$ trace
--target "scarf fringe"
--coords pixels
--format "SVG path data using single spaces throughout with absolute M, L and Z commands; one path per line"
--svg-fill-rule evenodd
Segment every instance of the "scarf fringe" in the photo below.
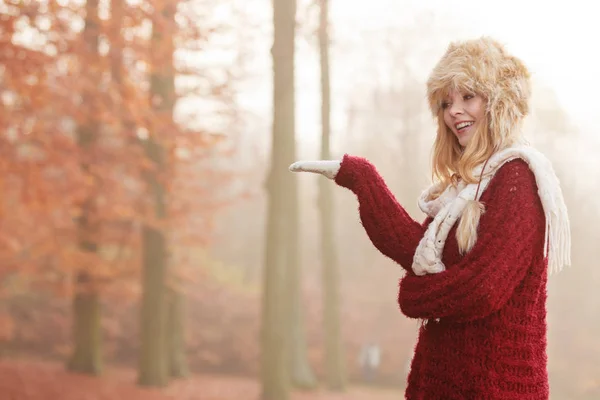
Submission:
M 544 255 L 548 257 L 548 266 L 550 274 L 558 273 L 562 271 L 563 267 L 571 265 L 571 257 L 570 248 L 571 240 L 569 220 L 566 213 L 558 213 L 546 212 L 546 231 Z

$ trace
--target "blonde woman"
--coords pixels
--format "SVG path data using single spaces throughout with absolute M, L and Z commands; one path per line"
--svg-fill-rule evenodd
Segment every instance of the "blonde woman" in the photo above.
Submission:
M 490 399 L 540 400 L 549 398 L 547 362 L 546 286 L 548 274 L 570 264 L 570 230 L 568 217 L 559 182 L 549 161 L 532 147 L 524 145 L 520 125 L 528 113 L 530 92 L 529 72 L 520 60 L 508 54 L 502 45 L 488 37 L 451 44 L 432 72 L 427 83 L 429 105 L 438 125 L 432 160 L 434 183 L 421 194 L 417 202 L 426 216 L 423 224 L 413 220 L 391 193 L 373 165 L 363 158 L 347 155 L 340 160 L 300 161 L 291 165 L 290 170 L 320 173 L 357 195 L 361 222 L 375 248 L 407 270 L 400 280 L 398 300 L 401 311 L 408 317 L 422 320 L 404 398 L 413 400 Z

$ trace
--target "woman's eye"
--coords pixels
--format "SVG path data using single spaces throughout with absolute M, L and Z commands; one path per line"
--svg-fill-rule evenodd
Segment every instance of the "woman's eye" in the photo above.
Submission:
M 463 99 L 465 100 L 469 100 L 475 97 L 473 96 L 475 95 L 470 94 L 468 94 L 464 96 Z
M 449 107 L 449 103 L 447 102 L 443 102 L 441 105 L 442 109 L 445 109 Z

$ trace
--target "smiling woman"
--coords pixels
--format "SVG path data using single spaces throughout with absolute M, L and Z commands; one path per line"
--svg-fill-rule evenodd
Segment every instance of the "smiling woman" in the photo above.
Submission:
M 426 216 L 423 224 L 413 220 L 391 193 L 375 167 L 364 158 L 346 155 L 340 160 L 299 161 L 291 165 L 290 170 L 320 173 L 352 191 L 358 197 L 361 222 L 375 248 L 407 270 L 399 285 L 398 304 L 405 315 L 422 321 L 406 391 L 406 400 L 486 399 L 544 400 L 549 398 L 547 362 L 546 288 L 548 273 L 570 263 L 570 226 L 560 185 L 550 162 L 538 151 L 522 143 L 521 123 L 529 110 L 529 73 L 521 61 L 508 53 L 499 43 L 488 37 L 451 44 L 430 75 L 427 86 L 429 106 L 438 123 L 432 162 L 436 182 L 422 193 L 418 204 Z

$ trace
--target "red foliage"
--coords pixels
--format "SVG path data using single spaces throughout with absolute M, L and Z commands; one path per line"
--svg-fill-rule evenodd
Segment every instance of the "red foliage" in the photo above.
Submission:
M 170 242 L 203 247 L 211 238 L 214 212 L 233 196 L 224 189 L 236 177 L 222 161 L 229 159 L 232 142 L 220 135 L 225 128 L 192 127 L 185 115 L 159 112 L 148 94 L 151 59 L 162 56 L 150 51 L 151 39 L 146 28 L 150 22 L 172 36 L 180 47 L 205 45 L 213 32 L 209 23 L 190 22 L 190 18 L 211 19 L 188 11 L 187 1 L 180 1 L 179 27 L 166 25 L 159 10 L 166 4 L 161 0 L 144 1 L 134 5 L 123 2 L 100 2 L 100 8 L 111 5 L 111 13 L 90 7 L 91 2 L 46 0 L 12 2 L 3 6 L 0 21 L 0 164 L 0 278 L 17 275 L 51 288 L 67 298 L 73 293 L 73 278 L 82 271 L 97 290 L 106 290 L 108 286 L 128 280 L 130 284 L 118 285 L 124 295 L 132 295 L 131 282 L 137 281 L 140 252 L 140 225 L 147 224 L 166 230 Z M 219 104 L 222 109 L 234 110 L 229 89 L 231 82 L 217 82 L 191 90 L 188 86 L 212 72 L 177 59 L 175 65 L 162 68 L 187 77 L 188 85 L 177 84 L 177 96 L 184 101 L 192 95 Z M 166 189 L 168 217 L 165 221 L 156 221 L 151 197 L 147 194 L 145 176 L 154 167 L 142 148 L 148 137 L 161 145 L 166 165 L 157 178 Z M 99 251 L 86 251 L 79 244 L 83 241 L 98 245 Z M 185 266 L 185 255 L 172 251 L 178 265 Z M 224 115 L 221 120 L 227 122 L 231 115 Z M 203 113 L 213 115 L 213 107 Z M 79 226 L 83 216 L 86 228 Z

